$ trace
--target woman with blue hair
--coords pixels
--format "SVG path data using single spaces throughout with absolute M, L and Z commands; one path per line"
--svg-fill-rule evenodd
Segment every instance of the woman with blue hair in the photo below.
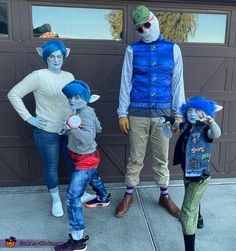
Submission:
M 174 159 L 173 164 L 175 165 L 180 164 L 184 174 L 184 181 L 185 191 L 183 203 L 181 208 L 180 217 L 184 239 L 185 247 L 185 251 L 195 251 L 195 233 L 197 228 L 203 228 L 203 219 L 200 213 L 200 201 L 210 181 L 210 171 L 209 169 L 210 157 L 213 140 L 217 138 L 221 135 L 221 131 L 214 119 L 215 117 L 215 112 L 221 108 L 213 101 L 200 96 L 196 96 L 189 99 L 187 103 L 181 106 L 181 111 L 183 118 L 183 123 L 179 123 L 172 117 L 163 116 L 166 122 L 172 123 L 174 127 L 180 129 L 181 133 L 177 141 L 174 154 Z
M 47 68 L 34 71 L 28 75 L 14 87 L 11 90 L 8 94 L 9 99 L 14 108 L 21 117 L 25 121 L 34 127 L 34 138 L 36 146 L 43 160 L 45 181 L 48 189 L 52 197 L 52 214 L 57 217 L 61 217 L 63 214 L 63 210 L 58 188 L 58 164 L 61 150 L 67 155 L 67 137 L 64 135 L 59 135 L 58 133 L 61 129 L 63 125 L 63 121 L 67 118 L 71 111 L 66 98 L 61 91 L 63 87 L 74 79 L 74 77 L 71 73 L 61 70 L 64 60 L 69 55 L 70 49 L 66 48 L 63 42 L 59 40 L 53 40 L 46 42 L 38 48 L 36 48 L 38 53 L 43 59 L 43 61 L 47 64 Z M 32 92 L 34 93 L 36 109 L 35 111 L 36 117 L 30 114 L 23 101 L 23 97 Z

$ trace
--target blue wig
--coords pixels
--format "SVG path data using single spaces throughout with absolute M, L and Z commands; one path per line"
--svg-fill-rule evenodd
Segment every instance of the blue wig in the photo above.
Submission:
M 62 91 L 67 97 L 68 98 L 76 97 L 78 94 L 80 97 L 80 98 L 87 102 L 89 102 L 91 94 L 91 91 L 89 86 L 84 81 L 80 80 L 73 80 L 73 81 L 64 86 L 64 89 L 63 87 Z
M 216 106 L 216 102 L 212 100 L 209 100 L 201 96 L 195 96 L 191 98 L 187 101 L 187 103 L 182 105 L 180 109 L 181 111 L 182 116 L 184 117 L 185 121 L 187 121 L 187 111 L 189 108 L 193 108 L 195 109 L 204 111 L 205 113 L 213 118 L 215 117 Z
M 64 58 L 66 57 L 67 52 L 66 48 L 64 44 L 61 40 L 51 40 L 45 43 L 41 46 L 43 59 L 45 63 L 47 63 L 47 59 L 51 54 L 52 53 L 58 50 L 60 50 Z

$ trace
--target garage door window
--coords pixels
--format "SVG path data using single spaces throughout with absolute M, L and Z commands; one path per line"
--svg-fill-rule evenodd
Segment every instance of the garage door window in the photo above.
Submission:
M 32 6 L 33 36 L 43 38 L 56 37 L 72 39 L 86 39 L 107 40 L 120 41 L 122 40 L 123 24 L 123 10 L 115 9 L 107 9 L 87 8 L 65 7 L 37 6 Z
M 223 13 L 214 13 L 216 14 L 208 13 L 193 13 L 171 12 L 166 12 L 154 11 L 159 19 L 161 32 L 162 32 L 166 39 L 178 42 L 201 43 L 209 43 L 224 44 L 226 37 L 227 14 Z
M 0 3 L 0 35 L 1 37 L 6 36 L 8 36 L 8 27 L 7 12 L 7 4 L 3 3 Z

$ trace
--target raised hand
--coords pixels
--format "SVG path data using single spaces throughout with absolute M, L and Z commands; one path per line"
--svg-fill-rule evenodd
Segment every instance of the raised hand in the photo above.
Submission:
M 215 120 L 211 117 L 212 116 L 206 115 L 206 113 L 200 110 L 198 111 L 197 111 L 199 118 L 200 121 L 204 123 L 209 125 L 210 124 Z

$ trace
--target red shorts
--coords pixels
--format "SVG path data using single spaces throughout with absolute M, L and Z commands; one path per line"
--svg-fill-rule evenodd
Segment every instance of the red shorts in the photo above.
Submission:
M 96 168 L 100 162 L 100 155 L 98 150 L 95 151 L 95 152 L 88 154 L 78 154 L 69 150 L 69 156 L 72 161 L 73 161 L 75 168 L 76 169 L 89 169 Z

